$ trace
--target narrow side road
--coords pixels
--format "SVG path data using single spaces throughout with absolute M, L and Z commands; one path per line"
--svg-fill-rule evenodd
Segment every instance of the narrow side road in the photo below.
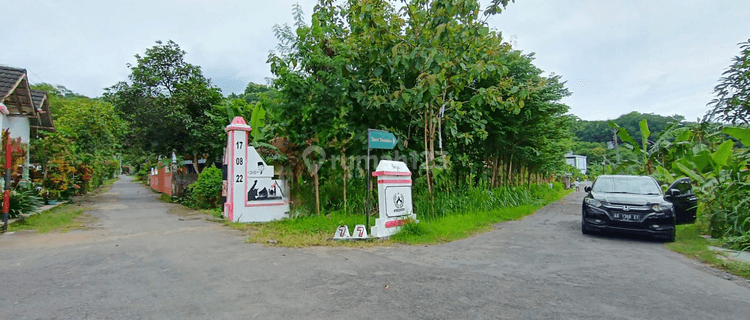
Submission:
M 393 246 L 368 249 L 327 248 L 288 249 L 243 243 L 245 236 L 215 223 L 208 222 L 171 204 L 160 203 L 155 193 L 123 176 L 96 205 L 97 226 L 91 229 L 52 235 L 18 234 L 0 236 L 0 319 L 348 319 L 354 317 L 370 319 L 458 319 L 750 319 L 750 285 L 736 279 L 726 280 L 711 270 L 664 248 L 662 243 L 638 238 L 583 236 L 580 231 L 580 202 L 584 192 L 577 192 L 523 220 L 498 224 L 495 231 L 449 244 L 425 247 Z

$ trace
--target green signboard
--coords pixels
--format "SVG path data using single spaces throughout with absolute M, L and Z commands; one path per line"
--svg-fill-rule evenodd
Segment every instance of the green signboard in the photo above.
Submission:
M 365 189 L 369 193 L 368 187 L 370 184 L 370 149 L 393 149 L 396 145 L 398 141 L 394 134 L 389 132 L 380 130 L 368 129 L 368 133 L 367 164 L 367 182 Z M 365 207 L 366 225 L 369 233 L 369 204 L 369 194 L 365 198 Z
M 396 145 L 398 141 L 396 137 L 391 133 L 386 131 L 374 130 L 370 129 L 368 132 L 368 136 L 369 148 L 376 149 L 393 149 Z

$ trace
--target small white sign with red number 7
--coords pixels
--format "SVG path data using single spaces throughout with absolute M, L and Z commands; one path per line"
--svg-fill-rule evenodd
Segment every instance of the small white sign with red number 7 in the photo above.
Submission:
M 367 230 L 365 226 L 366 225 L 361 224 L 355 226 L 354 231 L 351 238 L 356 239 L 367 239 L 368 237 Z
M 351 237 L 348 226 L 347 225 L 343 225 L 339 227 L 338 228 L 335 233 L 333 239 L 336 240 L 342 240 L 351 238 Z

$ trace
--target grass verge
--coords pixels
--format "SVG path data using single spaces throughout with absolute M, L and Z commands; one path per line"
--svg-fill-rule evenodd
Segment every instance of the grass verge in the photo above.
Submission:
M 67 204 L 63 204 L 39 214 L 34 215 L 22 221 L 18 221 L 8 226 L 8 232 L 13 232 L 21 230 L 35 230 L 41 234 L 56 230 L 63 233 L 80 228 L 84 225 L 76 219 L 85 211 Z
M 87 208 L 69 203 L 70 204 L 63 204 L 38 214 L 33 215 L 27 219 L 18 221 L 8 225 L 8 232 L 13 232 L 23 230 L 35 230 L 41 234 L 47 233 L 55 230 L 61 233 L 65 233 L 72 230 L 84 228 L 84 222 L 78 219 L 87 209 Z M 98 187 L 87 195 L 76 197 L 87 197 L 108 192 L 112 186 L 120 178 L 114 178 L 103 181 L 102 185 Z M 74 197 L 72 202 L 75 203 L 78 198 Z
M 415 245 L 433 244 L 449 242 L 469 237 L 491 230 L 494 224 L 505 221 L 517 220 L 535 212 L 544 205 L 523 205 L 517 207 L 499 208 L 494 210 L 482 212 L 482 211 L 456 215 L 452 215 L 430 221 L 421 222 L 417 224 L 407 224 L 402 231 L 391 237 L 391 240 L 400 243 Z
M 750 263 L 735 261 L 727 261 L 721 258 L 721 256 L 726 256 L 726 253 L 714 251 L 708 248 L 710 245 L 717 246 L 719 245 L 702 237 L 696 225 L 684 225 L 678 226 L 676 242 L 664 245 L 669 249 L 705 263 L 717 268 L 731 273 L 738 276 L 750 279 Z
M 116 178 L 109 179 L 102 182 L 102 186 L 112 186 L 115 182 L 119 180 L 119 177 L 114 177 Z
M 365 216 L 347 215 L 339 212 L 335 212 L 324 216 L 317 216 L 303 217 L 292 219 L 287 219 L 265 223 L 241 224 L 243 223 L 227 223 L 230 227 L 240 230 L 242 229 L 251 231 L 251 235 L 246 242 L 268 244 L 269 242 L 278 245 L 288 247 L 325 246 L 371 246 L 378 242 L 383 242 L 378 240 L 356 241 L 330 241 L 334 233 L 339 226 L 344 225 L 349 225 L 351 231 L 356 224 L 365 224 Z M 374 225 L 374 218 L 370 219 L 371 226 Z
M 378 240 L 358 241 L 329 241 L 338 226 L 348 225 L 351 231 L 356 224 L 364 224 L 364 217 L 335 212 L 322 216 L 313 216 L 262 223 L 250 224 L 223 222 L 228 226 L 234 229 L 244 231 L 251 235 L 246 242 L 266 244 L 271 243 L 276 245 L 289 247 L 324 246 L 359 246 L 388 245 L 397 243 L 410 244 L 435 244 L 458 240 L 491 230 L 493 224 L 500 222 L 519 219 L 533 213 L 544 206 L 560 199 L 573 190 L 562 190 L 547 194 L 535 204 L 493 209 L 488 211 L 481 210 L 435 218 L 415 224 L 406 224 L 400 233 L 385 241 Z M 370 222 L 373 226 L 375 218 L 371 217 Z

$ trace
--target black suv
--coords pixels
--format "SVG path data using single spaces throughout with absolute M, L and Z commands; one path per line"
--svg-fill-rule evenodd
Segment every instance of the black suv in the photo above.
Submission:
M 675 226 L 681 224 L 695 223 L 697 207 L 697 197 L 693 194 L 689 178 L 683 178 L 676 181 L 669 187 L 666 195 L 663 194 L 660 186 L 654 178 L 647 176 L 613 175 L 604 175 L 597 178 L 592 186 L 584 189 L 587 193 L 582 203 L 582 233 L 589 234 L 599 231 L 620 231 L 653 235 L 671 242 L 675 239 Z

